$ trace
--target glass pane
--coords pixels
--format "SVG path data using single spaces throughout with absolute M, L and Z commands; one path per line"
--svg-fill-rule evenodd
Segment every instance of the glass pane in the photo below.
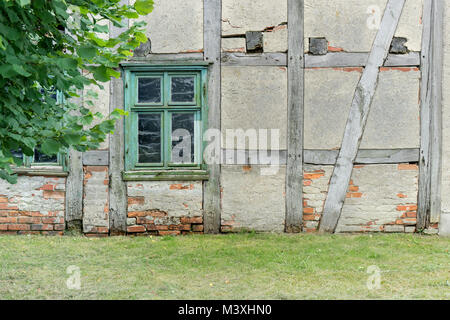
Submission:
M 194 144 L 195 140 L 194 125 L 194 113 L 172 113 L 172 155 L 171 159 L 172 163 L 180 164 L 187 163 L 195 163 L 195 153 Z
M 171 77 L 171 102 L 193 102 L 195 95 L 195 77 Z
M 34 163 L 57 163 L 57 155 L 55 155 L 49 156 L 43 153 L 36 149 L 35 151 L 34 158 Z
M 17 158 L 21 158 L 23 157 L 23 153 L 21 149 L 20 148 L 17 150 L 12 150 L 11 153 L 13 157 Z
M 139 156 L 138 163 L 161 163 L 161 114 L 139 114 L 138 127 L 138 140 Z
M 138 103 L 157 103 L 161 102 L 161 78 L 138 78 Z

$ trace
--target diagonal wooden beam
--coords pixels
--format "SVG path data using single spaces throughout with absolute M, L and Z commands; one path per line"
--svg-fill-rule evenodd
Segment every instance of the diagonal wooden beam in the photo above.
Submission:
M 339 155 L 330 182 L 327 198 L 325 203 L 323 216 L 321 221 L 319 231 L 322 232 L 334 232 L 339 220 L 353 169 L 353 164 L 357 155 L 359 147 L 364 131 L 374 94 L 376 90 L 379 74 L 379 69 L 384 63 L 388 55 L 390 46 L 398 24 L 405 2 L 405 0 L 389 0 L 386 7 L 383 18 L 372 47 L 367 64 L 356 88 L 345 130 L 344 136 Z

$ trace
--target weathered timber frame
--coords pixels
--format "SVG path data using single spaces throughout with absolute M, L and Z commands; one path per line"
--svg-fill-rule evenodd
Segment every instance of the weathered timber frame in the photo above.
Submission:
M 320 223 L 319 231 L 333 233 L 337 226 L 346 196 L 353 169 L 354 162 L 356 158 L 365 127 L 372 102 L 376 89 L 380 70 L 388 56 L 390 46 L 398 24 L 406 0 L 390 0 L 387 4 L 382 20 L 371 50 L 366 67 L 357 86 L 350 110 L 349 117 L 347 122 L 341 147 L 331 179 L 327 196 L 324 207 L 324 211 L 322 219 Z
M 204 60 L 211 63 L 208 72 L 207 98 L 208 102 L 208 110 L 207 121 L 209 129 L 217 129 L 220 133 L 221 125 L 221 42 L 222 0 L 204 0 L 204 21 L 203 25 L 204 31 Z M 220 185 L 221 167 L 220 163 L 208 164 L 209 180 L 204 182 L 203 208 L 204 210 L 204 233 L 219 233 L 221 225 L 221 189 Z M 220 145 L 220 140 L 217 145 Z
M 303 201 L 303 157 L 304 137 L 303 133 L 304 111 L 304 0 L 288 0 L 288 90 L 288 100 L 287 157 L 286 180 L 286 208 L 285 231 L 293 233 L 302 231 Z
M 66 182 L 65 212 L 66 229 L 71 229 L 82 230 L 83 206 L 83 180 L 84 176 L 83 172 L 82 153 L 78 151 L 71 149 L 67 156 L 67 166 L 68 174 Z M 73 102 L 77 104 L 83 104 L 83 95 L 81 92 L 78 98 L 73 98 Z
M 330 52 L 325 55 L 320 55 L 304 54 L 304 68 L 325 68 L 348 67 L 365 67 L 369 56 L 368 52 Z M 287 54 L 283 53 L 272 53 L 252 54 L 227 52 L 223 52 L 221 60 L 223 66 L 277 66 L 284 67 L 288 66 L 288 61 Z M 420 52 L 411 52 L 407 54 L 389 54 L 383 65 L 385 67 L 418 67 L 421 63 Z
M 419 187 L 417 221 L 417 230 L 422 230 L 428 227 L 430 223 L 438 223 L 440 218 L 441 210 L 442 131 L 442 79 L 443 57 L 443 35 L 444 1 L 438 0 L 425 0 L 423 11 L 423 30 L 422 43 L 421 66 L 422 76 L 420 98 L 421 142 L 419 168 Z
M 124 162 L 124 120 L 116 122 L 114 134 L 110 135 L 109 158 L 109 216 L 110 234 L 123 234 L 126 232 L 127 206 L 127 192 L 125 183 L 122 178 L 122 173 L 125 167 Z M 122 71 L 122 78 L 116 79 L 111 77 L 110 88 L 110 113 L 115 109 L 124 109 L 124 74 Z M 110 33 L 115 38 L 127 29 L 114 27 L 111 23 L 110 28 Z M 121 0 L 121 3 L 128 4 L 129 0 Z M 128 25 L 128 20 L 123 22 Z

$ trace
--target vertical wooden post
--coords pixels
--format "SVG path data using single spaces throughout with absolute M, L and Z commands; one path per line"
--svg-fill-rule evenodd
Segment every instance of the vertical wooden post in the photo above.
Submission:
M 441 181 L 442 149 L 442 79 L 443 57 L 443 24 L 444 2 L 439 0 L 425 0 L 423 11 L 423 28 L 421 62 L 421 71 L 422 75 L 420 96 L 421 98 L 420 113 L 421 125 L 421 143 L 419 165 L 419 185 L 418 200 L 417 229 L 421 230 L 428 227 L 429 223 L 438 223 L 441 211 Z
M 286 176 L 286 209 L 285 232 L 301 232 L 302 228 L 303 202 L 303 141 L 304 137 L 303 133 L 304 111 L 304 0 L 288 0 L 288 107 L 288 117 L 287 146 L 288 150 Z
M 114 134 L 110 135 L 109 146 L 109 179 L 110 183 L 109 198 L 109 221 L 111 234 L 120 234 L 126 232 L 127 204 L 127 194 L 125 182 L 123 181 L 122 174 L 124 170 L 124 120 L 121 119 L 116 122 Z M 112 78 L 110 82 L 110 113 L 115 109 L 124 109 L 124 86 L 123 81 L 124 73 L 121 78 L 118 79 Z M 114 27 L 111 23 L 110 28 L 110 35 L 115 38 L 128 28 L 120 28 Z M 128 4 L 128 0 L 121 0 L 121 3 Z M 128 26 L 128 19 L 123 22 Z
M 221 130 L 221 40 L 222 0 L 204 0 L 204 21 L 203 25 L 204 31 L 204 60 L 211 62 L 208 74 L 208 128 Z M 221 200 L 220 183 L 221 167 L 220 163 L 208 164 L 209 177 L 209 181 L 204 183 L 204 233 L 219 233 L 221 224 Z M 222 145 L 219 141 L 218 146 Z
M 66 187 L 65 210 L 65 214 L 66 228 L 71 229 L 76 229 L 80 231 L 82 230 L 83 206 L 83 181 L 84 177 L 82 159 L 82 153 L 75 150 L 71 149 L 68 155 L 68 163 L 67 167 L 69 174 L 67 178 Z M 72 102 L 80 105 L 83 103 L 82 92 L 80 98 L 74 98 Z
M 325 202 L 323 216 L 319 227 L 320 232 L 334 232 L 338 223 L 346 196 L 353 169 L 353 165 L 356 158 L 365 127 L 372 102 L 377 86 L 378 79 L 380 68 L 384 63 L 388 55 L 390 46 L 398 24 L 406 0 L 388 0 L 381 24 L 375 39 L 365 68 L 356 88 L 345 130 L 340 152 L 331 178 L 327 198 Z

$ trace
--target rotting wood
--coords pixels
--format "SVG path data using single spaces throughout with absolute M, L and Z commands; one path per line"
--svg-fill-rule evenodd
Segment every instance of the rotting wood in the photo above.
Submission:
M 374 94 L 376 90 L 380 69 L 387 57 L 392 39 L 396 30 L 406 0 L 389 0 L 386 7 L 379 30 L 378 31 L 371 50 L 367 64 L 356 88 L 344 134 L 342 144 L 331 179 L 327 197 L 325 202 L 323 214 L 319 229 L 320 232 L 334 232 L 339 220 L 351 177 L 354 163 L 364 131 Z
M 285 231 L 291 233 L 302 232 L 303 203 L 303 141 L 304 137 L 303 132 L 304 110 L 304 0 L 288 0 L 288 99 L 287 158 L 286 181 L 286 208 Z
M 211 63 L 208 72 L 208 111 L 207 120 L 209 129 L 216 129 L 220 131 L 221 125 L 221 30 L 222 0 L 204 0 L 204 57 L 206 61 Z M 219 233 L 221 224 L 221 201 L 220 182 L 221 168 L 220 163 L 208 164 L 209 181 L 204 182 L 204 195 L 203 199 L 204 219 L 204 233 Z

